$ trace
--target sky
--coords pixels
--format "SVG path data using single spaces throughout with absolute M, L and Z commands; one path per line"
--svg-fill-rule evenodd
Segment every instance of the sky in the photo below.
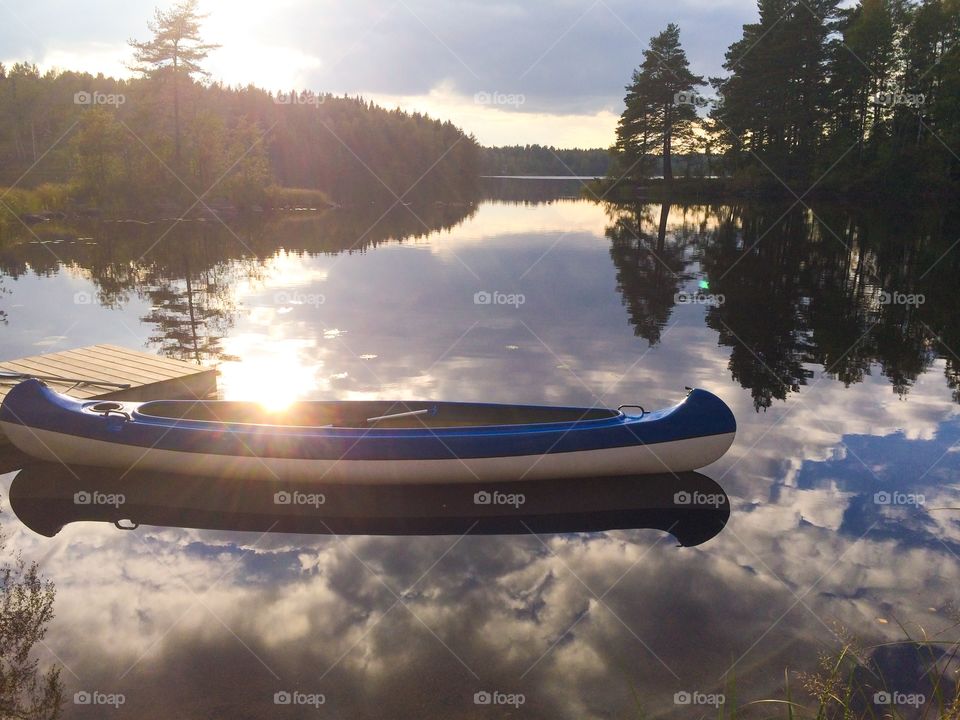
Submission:
M 486 145 L 539 143 L 565 147 L 605 147 L 611 145 L 625 87 L 649 40 L 670 22 L 678 23 L 693 72 L 709 77 L 722 74 L 724 50 L 740 36 L 742 24 L 755 21 L 755 0 L 529 0 L 352 0 L 345 2 L 298 0 L 200 0 L 205 39 L 221 45 L 205 62 L 212 79 L 231 85 L 253 84 L 272 90 L 300 89 L 363 96 L 386 106 L 419 111 L 454 122 Z M 130 75 L 128 39 L 146 39 L 156 0 L 104 0 L 95 3 L 72 0 L 0 0 L 0 62 L 29 61 L 42 67 L 78 70 L 117 76 Z

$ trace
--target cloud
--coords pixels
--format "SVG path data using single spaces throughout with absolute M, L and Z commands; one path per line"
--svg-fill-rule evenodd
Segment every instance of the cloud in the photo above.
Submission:
M 146 23 L 153 15 L 154 2 L 150 0 L 108 0 L 96 3 L 76 3 L 63 0 L 41 0 L 29 3 L 3 3 L 0 7 L 0 58 L 31 61 L 49 67 L 54 66 L 56 60 L 75 60 L 85 70 L 90 63 L 83 56 L 102 62 L 104 66 L 100 70 L 105 73 L 115 71 L 130 56 L 125 43 L 131 37 L 147 37 Z
M 531 142 L 608 146 L 630 72 L 640 63 L 646 42 L 670 22 L 678 22 L 694 71 L 708 76 L 720 73 L 724 52 L 756 10 L 748 0 L 713 3 L 684 0 L 670 5 L 612 0 L 589 2 L 462 2 L 454 4 L 436 0 L 357 1 L 330 11 L 328 6 L 295 0 L 267 4 L 251 0 L 207 0 L 200 5 L 209 15 L 203 27 L 206 38 L 222 45 L 206 62 L 214 78 L 236 85 L 254 83 L 275 91 L 298 87 L 381 98 L 408 106 L 424 101 L 432 112 L 460 123 L 490 143 Z M 96 10 L 53 0 L 40 0 L 22 8 L 0 7 L 0 59 L 33 61 L 45 68 L 56 67 L 125 75 L 130 53 L 125 40 L 150 36 L 145 24 L 153 12 L 153 1 L 98 4 Z M 470 101 L 479 92 L 524 95 L 524 104 L 471 112 Z
M 254 42 L 261 45 L 282 45 L 315 54 L 321 63 L 306 75 L 316 89 L 389 95 L 422 96 L 446 85 L 462 97 L 481 92 L 523 93 L 528 100 L 518 111 L 590 115 L 616 106 L 649 38 L 673 20 L 680 23 L 695 71 L 718 74 L 726 46 L 738 37 L 740 27 L 755 11 L 750 3 L 656 5 L 613 0 L 588 3 L 445 3 L 438 0 L 410 0 L 389 4 L 364 0 L 351 4 L 349 12 L 328 13 L 323 8 L 291 3 L 256 26 Z M 251 27 L 236 20 L 230 32 L 236 34 L 250 33 Z M 211 31 L 220 21 L 211 15 Z

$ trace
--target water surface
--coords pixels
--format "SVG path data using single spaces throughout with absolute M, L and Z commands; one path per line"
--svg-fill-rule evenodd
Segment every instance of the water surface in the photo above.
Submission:
M 780 693 L 785 670 L 813 670 L 819 653 L 837 651 L 850 635 L 867 645 L 925 631 L 933 636 L 954 625 L 960 560 L 959 504 L 960 434 L 956 218 L 945 211 L 854 213 L 832 207 L 617 205 L 574 199 L 575 192 L 499 190 L 476 205 L 349 209 L 296 214 L 248 223 L 106 224 L 80 228 L 38 228 L 38 237 L 6 238 L 0 250 L 0 360 L 106 341 L 205 363 L 220 362 L 222 396 L 278 405 L 300 398 L 401 398 L 659 407 L 679 401 L 688 385 L 723 396 L 739 420 L 738 438 L 728 456 L 703 471 L 730 496 L 731 519 L 716 537 L 685 549 L 659 529 L 544 535 L 404 537 L 287 535 L 148 527 L 123 533 L 104 523 L 70 523 L 52 539 L 31 532 L 6 508 L 2 520 L 12 546 L 38 562 L 57 585 L 56 613 L 40 660 L 60 663 L 68 689 L 124 693 L 126 716 L 204 717 L 244 710 L 248 717 L 302 716 L 302 709 L 274 705 L 275 692 L 324 695 L 318 717 L 481 717 L 502 711 L 474 703 L 478 691 L 523 695 L 523 716 L 584 718 L 636 716 L 638 702 L 650 712 L 689 717 L 692 708 L 674 704 L 675 692 L 723 693 L 734 676 L 739 702 Z M 879 654 L 891 687 L 908 693 L 917 685 L 914 654 Z M 67 703 L 67 717 L 102 717 L 102 710 Z

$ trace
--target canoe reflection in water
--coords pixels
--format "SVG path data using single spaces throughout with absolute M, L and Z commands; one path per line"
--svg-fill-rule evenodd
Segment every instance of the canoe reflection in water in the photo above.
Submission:
M 729 498 L 718 484 L 698 472 L 569 480 L 475 484 L 384 486 L 226 480 L 156 473 L 38 463 L 22 468 L 10 486 L 10 505 L 19 519 L 35 532 L 52 538 L 68 523 L 82 521 L 111 522 L 124 529 L 145 525 L 222 530 L 324 534 L 405 535 L 567 533 L 646 528 L 664 530 L 684 546 L 699 545 L 720 533 L 729 518 Z

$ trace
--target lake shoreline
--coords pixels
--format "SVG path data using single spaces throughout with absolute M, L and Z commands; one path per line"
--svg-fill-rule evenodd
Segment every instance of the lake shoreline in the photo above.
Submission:
M 624 202 L 633 202 L 638 200 L 703 201 L 728 201 L 789 200 L 806 199 L 836 201 L 840 203 L 859 203 L 884 204 L 891 200 L 932 203 L 956 200 L 960 195 L 960 186 L 945 184 L 932 188 L 909 190 L 902 188 L 884 188 L 873 183 L 844 189 L 810 186 L 804 182 L 792 187 L 789 181 L 778 183 L 759 183 L 732 178 L 679 178 L 668 184 L 661 179 L 629 180 L 600 179 L 588 184 L 584 191 L 587 197 L 597 197 Z

